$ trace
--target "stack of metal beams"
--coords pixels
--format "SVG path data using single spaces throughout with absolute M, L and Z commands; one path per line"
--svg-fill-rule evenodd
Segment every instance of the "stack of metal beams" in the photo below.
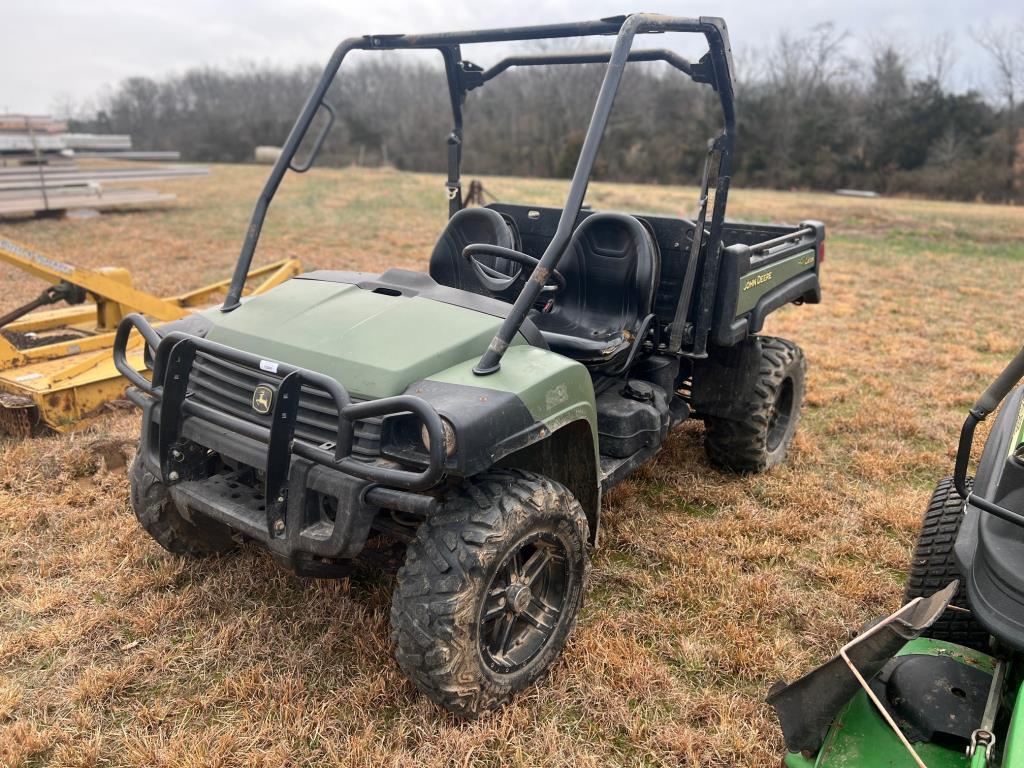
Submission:
M 0 215 L 86 208 L 93 209 L 174 201 L 176 196 L 165 192 L 108 185 L 126 182 L 157 181 L 209 174 L 209 168 L 193 166 L 133 167 L 123 163 L 89 163 L 82 168 L 71 159 L 108 159 L 142 161 L 180 160 L 179 152 L 132 152 L 131 136 L 69 133 L 67 123 L 44 116 L 0 115 Z
M 17 114 L 5 114 L 0 116 L 0 131 L 7 132 L 18 132 L 29 131 L 46 134 L 54 134 L 67 132 L 69 127 L 67 121 L 57 120 L 48 116 L 37 116 Z
M 68 122 L 45 116 L 6 114 L 0 116 L 0 154 L 4 161 L 55 155 L 79 157 L 85 154 L 91 157 L 101 156 L 122 159 L 136 159 L 127 155 L 132 149 L 131 135 L 121 134 L 97 134 L 69 132 Z M 147 157 L 143 159 L 179 159 L 179 153 L 159 153 L 159 157 Z M 150 155 L 151 153 L 132 153 Z

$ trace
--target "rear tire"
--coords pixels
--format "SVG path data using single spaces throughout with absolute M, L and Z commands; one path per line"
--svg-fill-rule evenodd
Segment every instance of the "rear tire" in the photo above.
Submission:
M 163 548 L 172 553 L 192 558 L 201 558 L 224 553 L 238 546 L 230 528 L 194 511 L 188 518 L 181 514 L 164 485 L 146 466 L 140 452 L 136 453 L 130 472 L 131 501 L 134 513 L 142 526 Z
M 904 603 L 918 597 L 927 597 L 942 589 L 954 580 L 960 580 L 960 586 L 950 605 L 969 609 L 964 582 L 954 556 L 954 547 L 962 519 L 963 501 L 955 489 L 952 477 L 946 477 L 938 483 L 927 508 L 911 562 L 905 592 Z M 925 632 L 924 636 L 957 644 L 985 652 L 989 651 L 989 634 L 970 614 L 960 611 L 948 610 Z
M 422 524 L 399 573 L 391 610 L 392 636 L 399 665 L 417 687 L 438 705 L 461 717 L 472 718 L 506 704 L 514 694 L 539 679 L 561 653 L 581 608 L 588 567 L 587 549 L 588 525 L 581 506 L 566 488 L 539 475 L 511 470 L 492 470 L 454 490 L 446 498 L 442 510 Z
M 760 340 L 760 356 L 757 380 L 745 403 L 736 404 L 738 411 L 745 414 L 742 419 L 733 419 L 709 414 L 705 416 L 705 449 L 711 462 L 724 469 L 743 473 L 764 471 L 785 461 L 796 430 L 805 393 L 806 362 L 802 350 L 795 343 L 777 337 L 763 336 Z

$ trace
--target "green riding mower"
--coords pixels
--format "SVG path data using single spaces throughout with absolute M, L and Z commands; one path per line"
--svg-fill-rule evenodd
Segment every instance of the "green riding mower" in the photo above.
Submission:
M 1024 348 L 970 410 L 962 429 L 953 476 L 940 481 L 928 506 L 909 571 L 904 606 L 890 617 L 872 623 L 833 659 L 790 685 L 779 683 L 767 698 L 778 714 L 788 751 L 783 764 L 789 768 L 1024 768 L 1024 387 L 1013 388 L 1024 375 Z M 967 475 L 975 429 L 1006 398 L 1006 402 L 994 422 L 973 480 Z

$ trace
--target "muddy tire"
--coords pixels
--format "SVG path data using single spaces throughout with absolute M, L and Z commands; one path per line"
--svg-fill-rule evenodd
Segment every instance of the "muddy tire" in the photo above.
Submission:
M 918 597 L 927 597 L 942 589 L 955 580 L 960 580 L 960 586 L 950 605 L 969 609 L 964 581 L 954 557 L 954 547 L 962 519 L 963 501 L 955 489 L 952 477 L 946 477 L 939 482 L 926 509 L 921 529 L 911 561 L 904 597 L 904 603 Z M 989 652 L 989 633 L 967 612 L 948 610 L 923 634 L 928 637 L 954 643 L 985 652 Z
M 578 618 L 588 569 L 588 524 L 582 508 L 570 492 L 560 485 L 534 473 L 494 470 L 465 483 L 447 496 L 441 511 L 422 524 L 399 573 L 391 610 L 392 635 L 398 664 L 415 685 L 436 703 L 458 716 L 471 718 L 504 705 L 516 693 L 539 679 L 559 656 Z
M 801 348 L 790 341 L 774 337 L 760 337 L 760 344 L 750 348 L 761 350 L 756 384 L 738 410 L 745 415 L 739 419 L 705 415 L 705 450 L 712 463 L 727 470 L 744 473 L 763 471 L 784 462 L 795 434 L 804 397 L 806 362 Z
M 137 453 L 130 469 L 131 502 L 135 516 L 143 527 L 163 548 L 172 553 L 193 558 L 200 558 L 224 553 L 238 546 L 230 528 L 197 513 L 191 513 L 190 519 L 181 514 L 164 485 L 145 465 L 139 453 Z

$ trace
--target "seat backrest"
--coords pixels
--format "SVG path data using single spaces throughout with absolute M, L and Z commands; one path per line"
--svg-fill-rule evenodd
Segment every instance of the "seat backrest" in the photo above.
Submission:
M 464 208 L 451 217 L 434 247 L 429 264 L 429 274 L 439 284 L 487 296 L 492 296 L 484 288 L 462 254 L 466 246 L 472 244 L 491 244 L 513 249 L 517 247 L 510 226 L 501 214 L 488 208 Z M 481 263 L 500 271 L 509 273 L 507 259 L 498 259 L 496 264 L 495 257 L 480 256 L 475 258 Z
M 566 288 L 555 300 L 552 320 L 565 331 L 586 338 L 595 338 L 634 329 L 642 319 L 652 312 L 660 268 L 659 250 L 648 229 L 635 217 L 623 213 L 601 212 L 589 216 L 578 225 L 558 266 L 566 281 Z M 536 321 L 543 327 L 542 315 Z

